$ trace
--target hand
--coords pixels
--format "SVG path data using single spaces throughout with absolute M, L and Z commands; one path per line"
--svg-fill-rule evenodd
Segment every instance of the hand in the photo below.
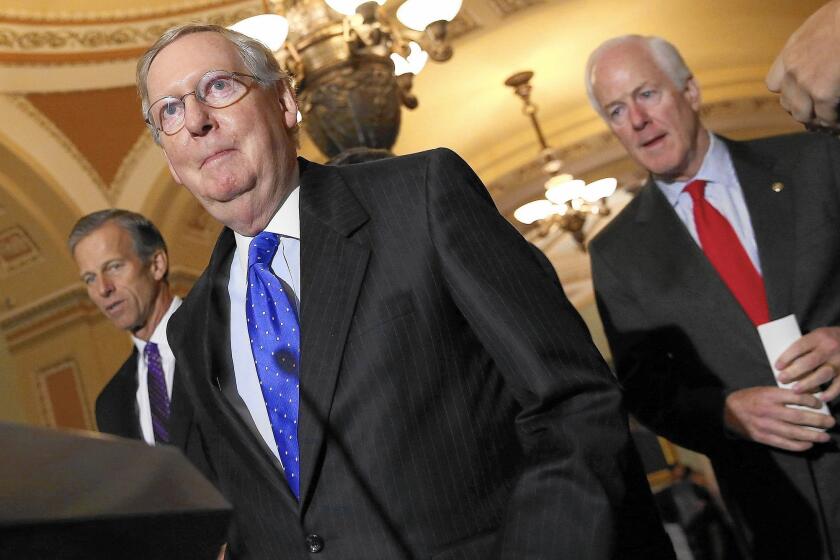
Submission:
M 825 128 L 840 128 L 838 117 L 838 104 L 840 100 L 840 0 L 832 0 L 815 12 L 793 33 L 776 59 L 766 77 L 767 87 L 774 92 L 781 93 L 780 103 L 795 119 L 812 127 Z
M 790 388 L 797 394 L 813 393 L 819 391 L 822 385 L 830 384 L 820 397 L 824 402 L 830 402 L 840 395 L 840 378 L 837 373 L 840 368 L 840 327 L 821 327 L 801 337 L 782 353 L 774 365 L 780 372 L 779 379 L 782 383 L 797 382 Z
M 794 404 L 818 409 L 822 403 L 811 394 L 798 394 L 790 390 L 776 387 L 753 387 L 732 392 L 725 401 L 724 422 L 729 429 L 747 439 L 788 451 L 806 451 L 816 443 L 828 442 L 830 438 L 829 434 L 806 427 L 830 429 L 835 423 L 834 417 L 819 412 L 790 408 L 785 405 Z
M 218 554 L 217 559 L 218 560 L 224 560 L 226 552 L 227 544 L 226 542 L 225 544 L 223 544 Z

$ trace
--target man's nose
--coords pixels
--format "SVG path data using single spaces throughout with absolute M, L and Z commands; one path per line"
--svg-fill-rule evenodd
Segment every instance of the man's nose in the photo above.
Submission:
M 642 130 L 649 121 L 649 116 L 644 108 L 641 107 L 634 103 L 628 105 L 628 114 L 630 123 L 635 130 Z
M 184 110 L 185 126 L 192 136 L 202 136 L 207 134 L 216 125 L 212 115 L 212 109 L 203 103 L 199 102 L 195 97 L 195 95 L 191 95 L 184 99 Z
M 103 277 L 97 281 L 97 291 L 100 296 L 101 297 L 105 298 L 111 295 L 114 291 L 114 283 L 107 278 Z

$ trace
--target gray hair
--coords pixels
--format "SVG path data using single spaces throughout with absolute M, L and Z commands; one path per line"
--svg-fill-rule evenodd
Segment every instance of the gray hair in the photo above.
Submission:
M 130 234 L 133 242 L 135 252 L 143 263 L 147 264 L 155 253 L 160 250 L 168 254 L 166 243 L 157 227 L 149 220 L 141 214 L 122 209 L 107 209 L 88 214 L 79 219 L 68 236 L 68 246 L 71 256 L 80 241 L 109 222 L 113 222 Z M 164 281 L 168 280 L 168 268 L 164 276 Z
M 292 81 L 288 73 L 283 70 L 269 49 L 258 41 L 239 32 L 217 25 L 192 22 L 170 28 L 151 46 L 137 62 L 136 73 L 136 83 L 142 106 L 143 118 L 146 119 L 151 103 L 148 93 L 147 80 L 151 65 L 157 55 L 166 47 L 180 38 L 191 34 L 205 32 L 217 33 L 229 41 L 236 49 L 245 65 L 261 87 L 267 88 L 280 81 L 289 92 L 294 92 Z M 159 131 L 151 124 L 146 122 L 156 143 L 160 144 Z
M 640 43 L 646 47 L 657 67 L 665 73 L 679 90 L 683 89 L 692 75 L 682 56 L 674 45 L 661 37 L 631 34 L 617 37 L 605 41 L 591 53 L 586 64 L 585 81 L 587 95 L 591 105 L 602 117 L 607 118 L 594 95 L 593 75 L 592 75 L 598 60 L 606 51 L 620 47 L 631 42 Z

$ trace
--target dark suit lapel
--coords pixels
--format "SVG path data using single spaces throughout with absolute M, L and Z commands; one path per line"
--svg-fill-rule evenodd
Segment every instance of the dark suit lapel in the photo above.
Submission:
M 646 267 L 651 289 L 661 290 L 663 298 L 673 294 L 673 301 L 694 302 L 706 302 L 714 310 L 716 324 L 751 332 L 758 336 L 749 318 L 737 300 L 724 283 L 715 269 L 679 218 L 664 195 L 650 179 L 639 195 L 639 210 L 636 217 L 638 227 L 633 233 L 640 235 L 636 241 L 650 253 L 651 259 L 649 263 L 640 262 L 635 265 Z
M 301 160 L 300 220 L 301 224 L 301 369 L 299 431 L 301 459 L 301 501 L 305 502 L 328 427 L 329 414 L 346 339 L 367 265 L 370 251 L 358 230 L 368 220 L 368 216 L 335 168 L 317 165 Z
M 795 186 L 790 178 L 774 171 L 772 162 L 762 160 L 752 154 L 746 144 L 724 139 L 730 151 L 735 169 L 744 195 L 756 239 L 771 319 L 777 319 L 790 313 L 792 301 L 792 275 L 790 271 L 795 258 L 794 217 L 794 199 L 792 191 Z M 776 193 L 771 187 L 778 182 L 784 187 Z

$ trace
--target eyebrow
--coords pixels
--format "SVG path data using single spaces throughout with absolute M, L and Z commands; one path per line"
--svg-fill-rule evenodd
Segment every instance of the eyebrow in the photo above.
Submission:
M 630 93 L 631 98 L 635 97 L 641 90 L 652 85 L 653 85 L 649 80 L 645 80 L 639 85 L 633 89 Z M 603 106 L 603 110 L 607 110 L 611 107 L 615 106 L 616 104 L 623 103 L 623 101 L 617 99 Z

